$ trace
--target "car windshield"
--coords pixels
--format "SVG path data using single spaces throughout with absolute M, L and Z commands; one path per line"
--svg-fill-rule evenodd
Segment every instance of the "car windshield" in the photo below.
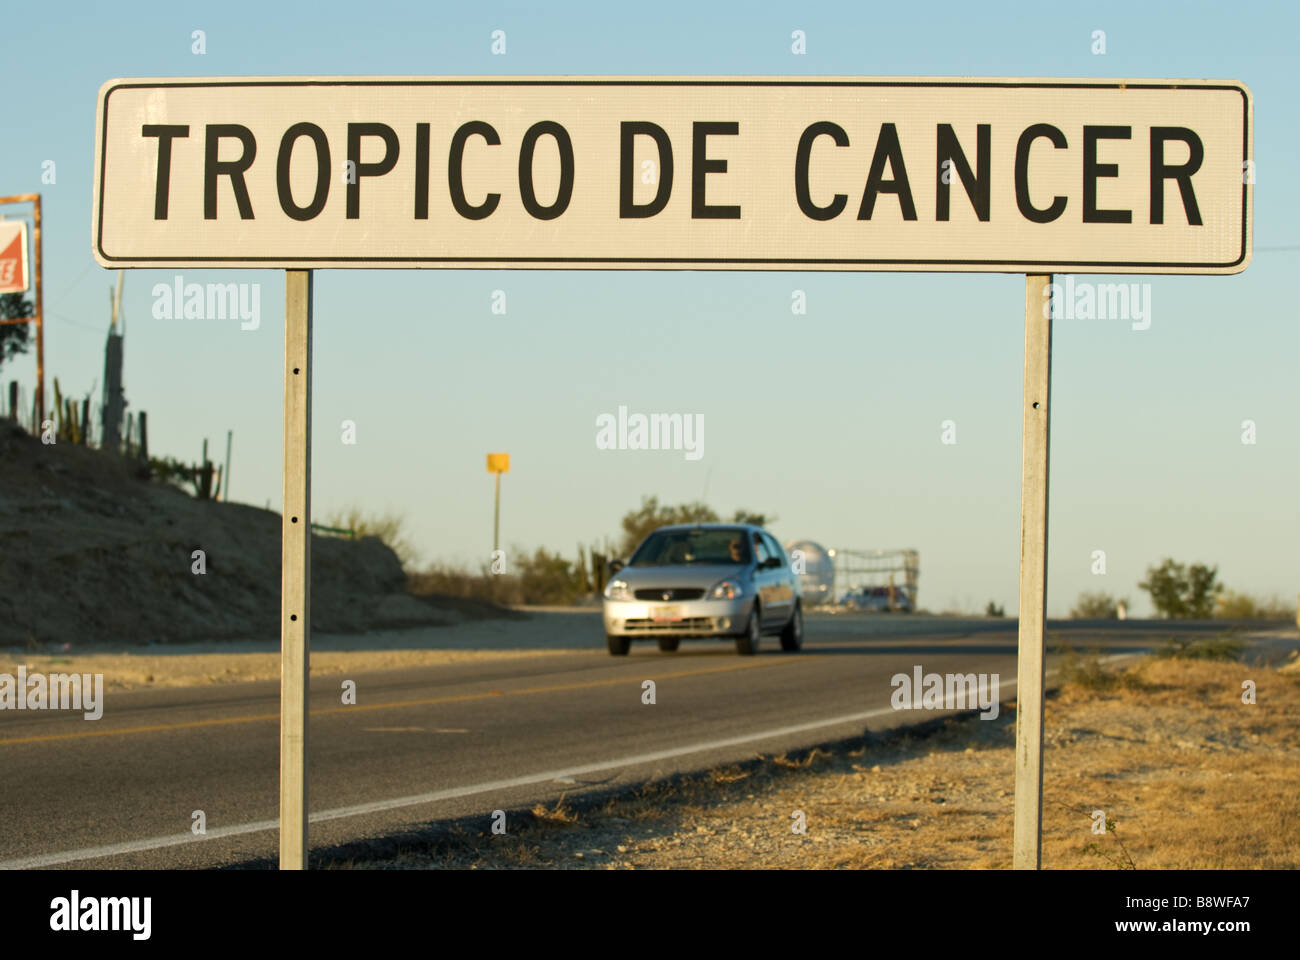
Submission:
M 641 546 L 631 558 L 630 565 L 636 567 L 699 564 L 747 564 L 752 559 L 746 531 L 738 529 L 690 529 L 688 530 L 656 531 Z

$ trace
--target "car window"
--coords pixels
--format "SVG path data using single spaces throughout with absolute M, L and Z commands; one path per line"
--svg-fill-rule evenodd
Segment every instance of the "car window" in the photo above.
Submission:
M 775 557 L 782 561 L 782 565 L 788 566 L 788 562 L 785 552 L 779 543 L 769 534 L 764 533 L 764 537 L 769 549 L 770 555 Z
M 767 560 L 770 555 L 762 534 L 755 532 L 753 536 L 753 543 L 756 557 L 756 561 L 760 566 Z

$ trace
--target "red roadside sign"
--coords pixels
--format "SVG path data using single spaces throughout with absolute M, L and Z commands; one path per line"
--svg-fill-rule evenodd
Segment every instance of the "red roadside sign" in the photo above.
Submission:
M 27 247 L 27 224 L 23 221 L 0 221 L 0 294 L 17 293 L 25 292 L 29 285 L 29 277 Z

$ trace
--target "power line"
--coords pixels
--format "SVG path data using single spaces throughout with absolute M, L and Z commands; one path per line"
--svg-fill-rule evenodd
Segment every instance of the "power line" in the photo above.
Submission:
M 46 310 L 46 315 L 78 327 L 84 329 L 98 333 L 104 332 L 96 327 L 74 320 L 54 311 Z
M 95 262 L 91 261 L 83 270 L 76 280 L 69 286 L 63 289 L 59 301 L 60 306 L 65 301 L 72 291 L 85 277 L 92 267 L 98 266 Z

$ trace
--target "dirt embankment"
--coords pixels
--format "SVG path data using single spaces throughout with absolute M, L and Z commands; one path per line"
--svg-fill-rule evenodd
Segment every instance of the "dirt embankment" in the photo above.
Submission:
M 7 421 L 0 424 L 0 645 L 34 650 L 107 644 L 170 643 L 232 639 L 277 639 L 280 633 L 281 514 L 245 505 L 197 500 L 177 490 L 137 477 L 133 465 L 99 451 L 64 443 L 46 445 Z M 414 598 L 405 592 L 406 578 L 394 553 L 375 537 L 354 541 L 316 536 L 312 543 L 312 630 L 340 633 L 457 621 L 466 614 L 430 598 Z M 195 550 L 203 550 L 206 573 L 195 573 Z

